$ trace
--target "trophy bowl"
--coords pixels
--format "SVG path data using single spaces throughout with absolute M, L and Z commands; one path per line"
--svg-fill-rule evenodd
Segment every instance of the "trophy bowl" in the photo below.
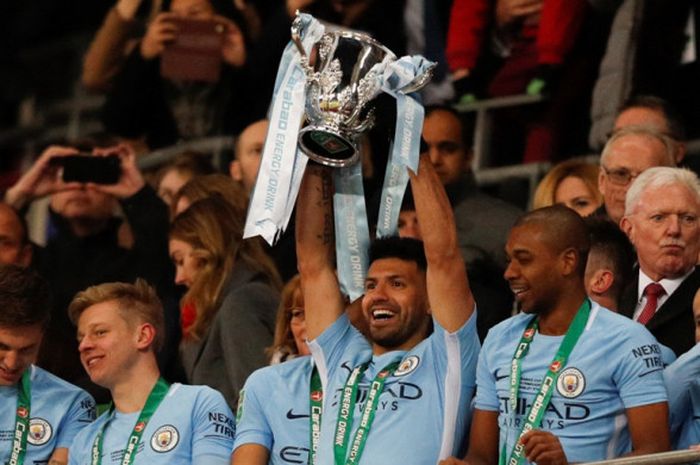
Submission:
M 378 65 L 396 60 L 396 54 L 366 34 L 347 31 L 337 31 L 325 32 L 319 41 L 315 43 L 308 58 L 304 53 L 293 25 L 292 38 L 302 53 L 302 64 L 307 75 L 305 111 L 308 124 L 299 132 L 299 146 L 310 159 L 327 166 L 336 167 L 350 166 L 359 160 L 357 141 L 360 134 L 372 127 L 374 116 L 371 102 L 381 91 L 381 75 L 384 67 Z

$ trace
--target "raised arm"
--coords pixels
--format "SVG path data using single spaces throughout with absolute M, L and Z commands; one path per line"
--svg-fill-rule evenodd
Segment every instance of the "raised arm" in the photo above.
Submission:
M 307 168 L 298 195 L 296 218 L 296 242 L 298 266 L 304 300 L 307 336 L 312 341 L 337 320 L 344 310 L 344 303 L 335 272 L 334 257 L 332 198 L 332 183 L 329 169 L 310 164 Z
M 460 252 L 453 212 L 445 191 L 427 155 L 421 155 L 418 174 L 411 173 L 411 184 L 418 220 L 421 230 L 427 262 L 427 290 L 432 314 L 439 324 L 449 332 L 453 332 L 463 326 L 474 310 L 474 301 L 468 282 L 465 265 Z

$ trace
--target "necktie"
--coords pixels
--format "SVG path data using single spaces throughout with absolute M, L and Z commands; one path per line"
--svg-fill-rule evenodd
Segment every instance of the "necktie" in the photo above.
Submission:
M 640 323 L 646 325 L 648 322 L 654 315 L 657 308 L 658 298 L 666 293 L 664 289 L 659 283 L 651 283 L 644 289 L 644 295 L 648 298 L 645 305 L 637 320 Z

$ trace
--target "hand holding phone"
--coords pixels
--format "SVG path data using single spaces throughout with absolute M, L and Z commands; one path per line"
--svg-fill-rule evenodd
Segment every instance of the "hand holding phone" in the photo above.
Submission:
M 121 174 L 121 163 L 118 155 L 100 156 L 94 156 L 89 153 L 80 153 L 78 154 L 51 158 L 50 164 L 62 167 L 62 179 L 64 183 L 76 182 L 80 183 L 111 184 L 115 184 L 119 181 Z
M 174 25 L 176 32 L 174 40 L 166 45 L 161 57 L 161 76 L 167 79 L 189 81 L 217 82 L 220 77 L 225 26 L 216 20 L 199 20 L 175 17 L 168 20 Z
M 173 23 L 173 19 L 177 17 L 174 13 L 168 12 L 160 12 L 149 25 L 143 38 L 140 44 L 140 50 L 142 57 L 146 60 L 154 59 L 162 54 L 167 44 L 175 40 L 177 33 L 177 26 Z

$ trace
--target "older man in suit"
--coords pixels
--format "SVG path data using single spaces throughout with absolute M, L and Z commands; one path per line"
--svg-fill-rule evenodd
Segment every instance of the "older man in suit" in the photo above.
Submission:
M 631 186 L 626 196 L 625 215 L 621 222 L 621 226 L 637 250 L 638 266 L 637 278 L 626 291 L 621 300 L 620 312 L 643 324 L 655 335 L 659 342 L 669 347 L 679 356 L 695 345 L 692 304 L 694 296 L 700 284 L 700 268 L 696 267 L 700 243 L 700 181 L 694 173 L 685 169 L 657 167 L 644 171 Z

